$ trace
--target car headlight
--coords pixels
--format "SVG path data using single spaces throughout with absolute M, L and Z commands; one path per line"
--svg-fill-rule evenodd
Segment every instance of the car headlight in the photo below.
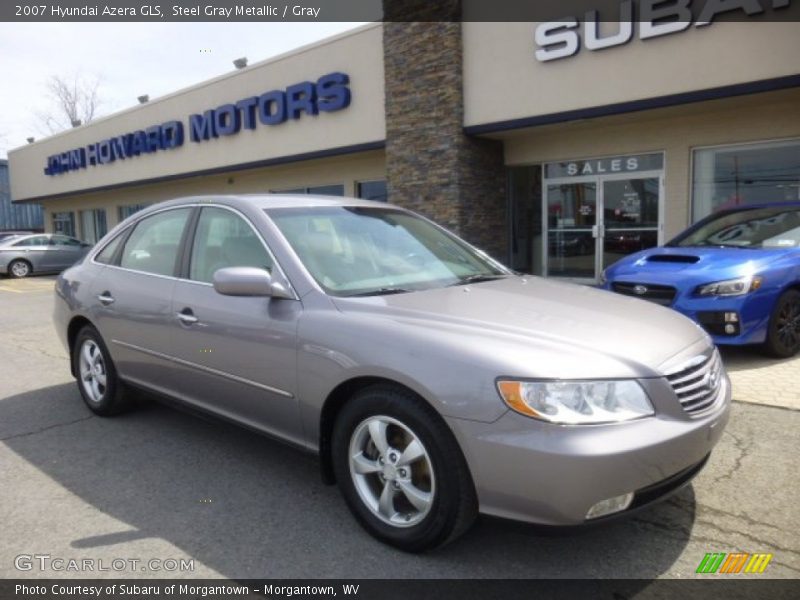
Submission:
M 654 409 L 644 390 L 635 380 L 599 381 L 561 381 L 539 382 L 500 380 L 497 384 L 498 391 L 506 404 L 513 410 L 521 414 L 541 420 L 561 424 L 592 424 L 625 421 L 653 415 Z
M 697 294 L 700 296 L 734 296 L 743 295 L 760 288 L 763 280 L 761 276 L 747 276 L 738 278 L 710 283 L 697 287 Z
M 606 269 L 601 272 L 599 279 L 599 283 L 600 285 L 604 285 L 607 283 L 608 279 L 607 273 L 607 269 Z

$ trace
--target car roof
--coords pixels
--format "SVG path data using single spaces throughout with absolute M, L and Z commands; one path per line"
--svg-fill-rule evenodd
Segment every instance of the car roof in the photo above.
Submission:
M 202 203 L 215 203 L 229 205 L 235 207 L 245 206 L 254 207 L 262 209 L 324 207 L 335 206 L 360 206 L 387 207 L 398 208 L 384 202 L 374 201 L 347 197 L 301 194 L 244 194 L 240 195 L 209 195 L 185 197 L 159 203 L 147 208 L 174 206 Z

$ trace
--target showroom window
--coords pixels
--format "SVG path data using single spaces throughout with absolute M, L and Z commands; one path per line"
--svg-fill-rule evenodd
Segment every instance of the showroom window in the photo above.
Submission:
M 319 195 L 344 196 L 344 184 L 333 184 L 331 185 L 326 185 L 306 187 L 277 190 L 271 190 L 271 193 L 276 194 L 308 194 Z
M 53 214 L 53 232 L 73 237 L 75 237 L 75 227 L 74 212 L 58 212 Z
M 693 222 L 698 220 L 716 211 L 740 205 L 800 201 L 800 140 L 786 141 L 697 149 L 693 152 Z
M 80 211 L 81 231 L 81 237 L 86 243 L 94 244 L 106 234 L 107 230 L 106 217 L 106 213 L 104 209 L 99 209 L 95 210 L 90 210 Z
M 120 222 L 132 215 L 146 208 L 150 204 L 136 204 L 123 206 L 118 207 L 118 217 Z
M 372 181 L 368 181 L 358 182 L 356 188 L 358 198 L 377 201 L 387 202 L 388 198 L 387 185 L 386 180 L 376 180 Z

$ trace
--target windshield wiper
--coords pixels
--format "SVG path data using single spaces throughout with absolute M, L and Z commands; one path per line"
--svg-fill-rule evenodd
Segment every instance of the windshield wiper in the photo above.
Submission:
M 668 244 L 664 247 L 686 248 L 697 247 L 731 248 L 742 249 L 751 249 L 759 246 L 750 245 L 730 244 L 719 243 L 697 242 L 699 243 L 684 245 L 677 244 L 675 245 L 670 245 Z
M 497 274 L 493 275 L 481 274 L 476 274 L 465 277 L 459 279 L 461 280 L 449 285 L 452 286 L 466 285 L 468 284 L 495 280 L 505 278 L 507 277 L 507 275 Z
M 346 295 L 346 297 L 363 297 L 367 296 L 388 295 L 394 294 L 407 293 L 415 290 L 397 287 L 385 287 L 379 289 L 362 292 L 351 294 Z

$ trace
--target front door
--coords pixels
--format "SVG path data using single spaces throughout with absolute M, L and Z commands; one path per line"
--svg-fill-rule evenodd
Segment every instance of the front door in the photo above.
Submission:
M 565 163 L 554 163 L 546 166 L 546 175 L 543 183 L 546 232 L 544 243 L 544 274 L 590 284 L 597 282 L 604 269 L 629 254 L 658 245 L 661 226 L 663 178 L 661 155 L 642 155 Z
M 570 182 L 547 185 L 547 247 L 546 251 L 548 275 L 583 280 L 595 279 L 597 272 L 597 256 L 598 250 L 596 240 L 599 221 L 598 185 L 596 181 Z
M 601 271 L 629 254 L 658 245 L 660 192 L 661 188 L 661 178 L 657 176 L 650 177 L 630 177 L 603 181 L 601 194 L 603 209 L 602 229 L 600 238 L 602 254 L 598 266 Z M 596 272 L 595 276 L 599 277 L 600 272 Z
M 214 272 L 225 267 L 255 267 L 267 270 L 280 282 L 282 275 L 254 227 L 240 214 L 224 207 L 203 206 L 196 226 L 187 273 L 176 283 L 172 303 L 172 334 L 174 356 L 177 360 L 174 377 L 184 399 L 206 409 L 298 443 L 304 442 L 296 392 L 296 330 L 303 307 L 299 300 L 262 297 L 233 297 L 219 294 L 212 285 Z

